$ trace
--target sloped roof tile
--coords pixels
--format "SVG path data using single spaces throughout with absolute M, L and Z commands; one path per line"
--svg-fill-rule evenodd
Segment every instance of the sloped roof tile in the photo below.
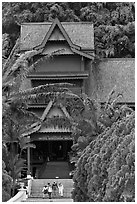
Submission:
M 122 94 L 122 98 L 119 98 L 118 102 L 122 103 L 126 102 L 127 103 L 134 103 L 135 101 L 135 59 L 133 58 L 108 58 L 110 59 L 105 59 L 101 62 L 98 64 L 98 68 L 96 69 L 91 69 L 90 82 L 91 80 L 90 96 L 97 99 L 98 101 L 102 102 L 106 102 L 109 93 L 116 87 L 115 93 L 118 94 L 118 93 Z
M 77 45 L 84 49 L 88 49 L 93 50 L 94 48 L 94 33 L 93 24 L 85 22 L 63 22 L 61 23 L 66 32 L 74 45 Z M 50 28 L 52 24 L 51 22 L 42 22 L 38 23 L 23 23 L 21 26 L 21 36 L 20 49 L 23 50 L 28 50 L 40 45 L 43 41 Z

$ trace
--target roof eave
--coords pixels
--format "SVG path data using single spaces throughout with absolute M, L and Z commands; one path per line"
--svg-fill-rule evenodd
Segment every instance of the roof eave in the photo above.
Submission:
M 89 59 L 94 60 L 94 55 L 90 55 L 81 51 L 75 49 L 71 47 L 71 49 L 73 52 L 82 56 Z
M 47 80 L 45 79 L 50 80 L 51 80 L 55 79 L 53 80 L 64 79 L 74 79 L 76 78 L 81 79 L 86 78 L 90 75 L 86 72 L 84 73 L 75 73 L 71 74 L 73 73 L 69 74 L 71 73 L 62 74 L 58 74 L 56 73 L 51 75 L 47 75 L 47 73 L 43 73 L 39 75 L 33 74 L 34 73 L 29 74 L 27 78 L 34 79 L 44 80 L 42 79 Z

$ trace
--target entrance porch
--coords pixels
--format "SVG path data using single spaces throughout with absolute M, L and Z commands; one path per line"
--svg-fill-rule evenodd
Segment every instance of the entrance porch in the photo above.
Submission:
M 71 146 L 73 145 L 73 140 L 47 140 L 45 141 L 33 141 L 33 145 L 34 143 L 36 147 L 35 149 L 30 149 L 30 169 L 31 173 L 34 178 L 54 178 L 59 175 L 60 175 L 60 178 L 69 178 L 69 173 L 72 169 L 70 164 L 69 161 L 69 155 L 68 155 L 71 150 Z M 60 170 L 62 170 L 62 173 L 60 173 Z
M 68 159 L 68 152 L 72 151 L 71 150 L 71 147 L 73 143 L 73 141 L 71 140 L 65 140 L 67 141 L 61 140 L 56 140 L 54 141 L 51 140 L 47 141 L 36 141 L 32 142 L 36 145 L 36 147 L 35 149 L 31 149 L 31 163 L 43 163 L 47 161 L 67 161 Z

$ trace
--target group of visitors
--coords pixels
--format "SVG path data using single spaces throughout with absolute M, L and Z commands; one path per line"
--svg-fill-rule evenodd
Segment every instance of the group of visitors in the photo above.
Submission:
M 61 183 L 58 184 L 54 181 L 52 185 L 49 183 L 43 187 L 43 191 L 42 189 L 43 194 L 43 198 L 47 197 L 46 196 L 47 193 L 50 200 L 53 195 L 53 197 L 57 197 L 58 193 L 59 195 L 59 196 L 63 197 L 63 193 L 64 189 L 63 184 Z

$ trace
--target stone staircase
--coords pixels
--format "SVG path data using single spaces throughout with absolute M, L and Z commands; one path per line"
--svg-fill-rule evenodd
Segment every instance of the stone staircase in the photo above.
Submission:
M 73 202 L 73 199 L 67 198 L 60 198 L 62 199 L 56 198 L 52 198 L 51 200 L 47 199 L 37 198 L 27 198 L 26 201 L 22 201 L 25 202 L 60 202 L 58 203 L 63 202 Z
M 71 193 L 73 189 L 73 180 L 71 179 L 34 179 L 32 183 L 31 193 L 30 198 L 42 198 L 43 195 L 42 190 L 44 185 L 48 183 L 48 182 L 52 184 L 55 180 L 57 183 L 61 182 L 63 184 L 64 188 L 64 196 L 62 197 L 67 198 L 71 198 Z

